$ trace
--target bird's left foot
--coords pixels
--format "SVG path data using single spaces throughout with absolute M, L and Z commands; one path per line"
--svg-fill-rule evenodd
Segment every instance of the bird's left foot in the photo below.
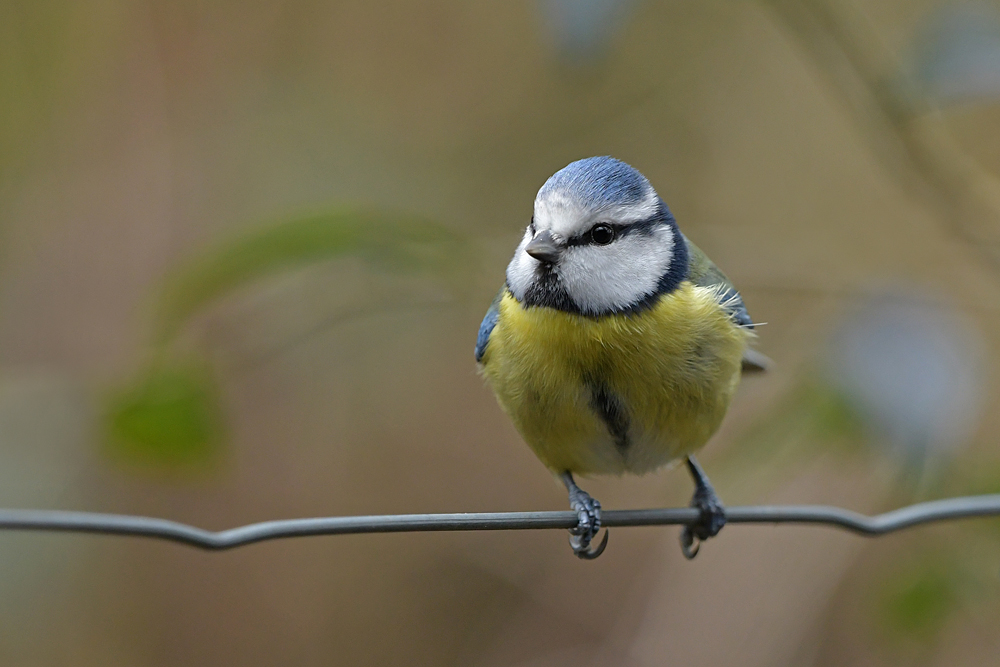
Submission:
M 684 527 L 681 534 L 681 545 L 684 556 L 689 559 L 693 559 L 698 553 L 701 543 L 719 533 L 726 523 L 725 508 L 702 469 L 693 457 L 688 457 L 687 464 L 695 482 L 695 489 L 690 506 L 699 509 L 700 517 L 696 523 Z
M 570 506 L 578 515 L 578 523 L 576 527 L 570 529 L 570 543 L 574 552 L 579 558 L 592 560 L 600 556 L 606 548 L 608 541 L 608 534 L 607 530 L 599 545 L 592 550 L 590 546 L 592 541 L 599 531 L 601 523 L 601 506 L 599 502 L 577 486 L 570 472 L 566 472 L 561 475 L 562 480 L 568 491 Z

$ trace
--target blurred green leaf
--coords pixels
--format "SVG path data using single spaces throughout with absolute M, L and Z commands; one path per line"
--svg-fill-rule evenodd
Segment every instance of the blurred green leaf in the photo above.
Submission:
M 170 367 L 156 367 L 148 371 L 131 386 L 113 395 L 108 402 L 105 417 L 109 446 L 115 456 L 142 463 L 177 465 L 203 463 L 213 458 L 222 440 L 223 429 L 216 388 L 206 368 L 195 363 Z
M 917 566 L 895 570 L 886 580 L 881 595 L 880 613 L 883 627 L 895 638 L 927 642 L 933 640 L 941 629 L 955 607 L 957 599 L 953 574 L 943 565 L 935 563 L 924 563 Z
M 224 432 L 216 387 L 208 367 L 202 364 L 175 362 L 165 349 L 193 314 L 230 291 L 270 275 L 310 263 L 348 256 L 359 257 L 387 271 L 425 272 L 459 290 L 469 274 L 461 271 L 472 257 L 462 237 L 436 223 L 407 215 L 367 212 L 345 209 L 301 217 L 248 233 L 203 254 L 174 274 L 155 303 L 154 342 L 157 347 L 154 364 L 129 387 L 110 397 L 105 417 L 109 445 L 116 456 L 148 463 L 172 466 L 211 461 L 221 444 Z
M 387 270 L 428 271 L 459 289 L 462 283 L 459 267 L 466 266 L 470 258 L 469 248 L 462 237 L 439 224 L 412 216 L 351 210 L 317 213 L 253 232 L 208 252 L 176 274 L 168 284 L 156 305 L 155 342 L 161 344 L 169 342 L 192 314 L 213 300 L 233 289 L 274 273 L 314 262 L 345 256 L 361 257 Z

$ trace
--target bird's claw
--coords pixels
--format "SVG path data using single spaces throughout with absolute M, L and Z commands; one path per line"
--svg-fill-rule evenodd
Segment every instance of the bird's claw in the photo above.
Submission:
M 608 543 L 609 537 L 609 531 L 605 530 L 603 538 L 596 548 L 591 548 L 589 546 L 593 536 L 587 536 L 585 543 L 583 536 L 572 534 L 570 536 L 570 543 L 575 555 L 581 559 L 590 560 L 598 558 L 604 551 Z
M 581 489 L 570 495 L 570 508 L 578 513 L 578 524 L 569 530 L 573 535 L 580 536 L 589 535 L 591 539 L 599 531 L 601 520 L 600 516 L 601 506 L 599 502 Z
M 600 530 L 601 522 L 601 504 L 585 492 L 577 488 L 575 492 L 571 492 L 570 501 L 571 509 L 576 510 L 578 517 L 578 522 L 576 526 L 570 529 L 570 543 L 575 554 L 582 559 L 595 559 L 603 552 L 607 544 L 608 538 L 607 530 L 602 541 L 595 550 L 590 548 L 591 542 Z
M 593 549 L 589 546 L 601 528 L 601 506 L 599 502 L 577 486 L 570 471 L 564 471 L 560 476 L 569 494 L 570 508 L 577 513 L 577 525 L 569 529 L 570 535 L 570 543 L 574 553 L 581 559 L 592 560 L 600 556 L 606 548 L 609 537 L 607 530 L 598 546 Z
M 689 506 L 699 509 L 700 515 L 698 521 L 683 528 L 681 535 L 681 546 L 683 555 L 689 560 L 694 558 L 698 553 L 702 542 L 718 534 L 726 523 L 726 517 L 724 505 L 710 486 L 704 486 L 698 485 Z

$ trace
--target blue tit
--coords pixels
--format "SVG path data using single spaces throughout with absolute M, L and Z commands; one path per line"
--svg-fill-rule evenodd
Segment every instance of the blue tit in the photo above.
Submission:
M 644 474 L 684 457 L 695 482 L 692 505 L 700 510 L 700 521 L 682 532 L 683 553 L 692 558 L 701 542 L 718 533 L 725 523 L 725 509 L 693 455 L 719 429 L 744 369 L 762 370 L 766 358 L 748 348 L 754 328 L 741 297 L 726 276 L 680 231 L 673 215 L 646 178 L 633 167 L 610 157 L 594 157 L 573 162 L 550 177 L 536 195 L 532 219 L 507 268 L 505 284 L 495 298 L 480 327 L 474 353 L 481 372 L 527 444 L 550 470 L 562 479 L 579 520 L 569 539 L 576 555 L 595 559 L 607 545 L 607 533 L 597 549 L 590 546 L 600 527 L 600 503 L 576 485 L 573 474 Z

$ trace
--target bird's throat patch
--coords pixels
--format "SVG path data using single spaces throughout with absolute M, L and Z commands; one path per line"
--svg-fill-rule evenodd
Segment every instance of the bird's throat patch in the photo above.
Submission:
M 550 267 L 541 265 L 535 271 L 534 278 L 525 291 L 523 298 L 524 306 L 546 307 L 572 313 L 579 313 L 579 308 L 572 300 L 564 287 L 560 282 L 556 272 Z

